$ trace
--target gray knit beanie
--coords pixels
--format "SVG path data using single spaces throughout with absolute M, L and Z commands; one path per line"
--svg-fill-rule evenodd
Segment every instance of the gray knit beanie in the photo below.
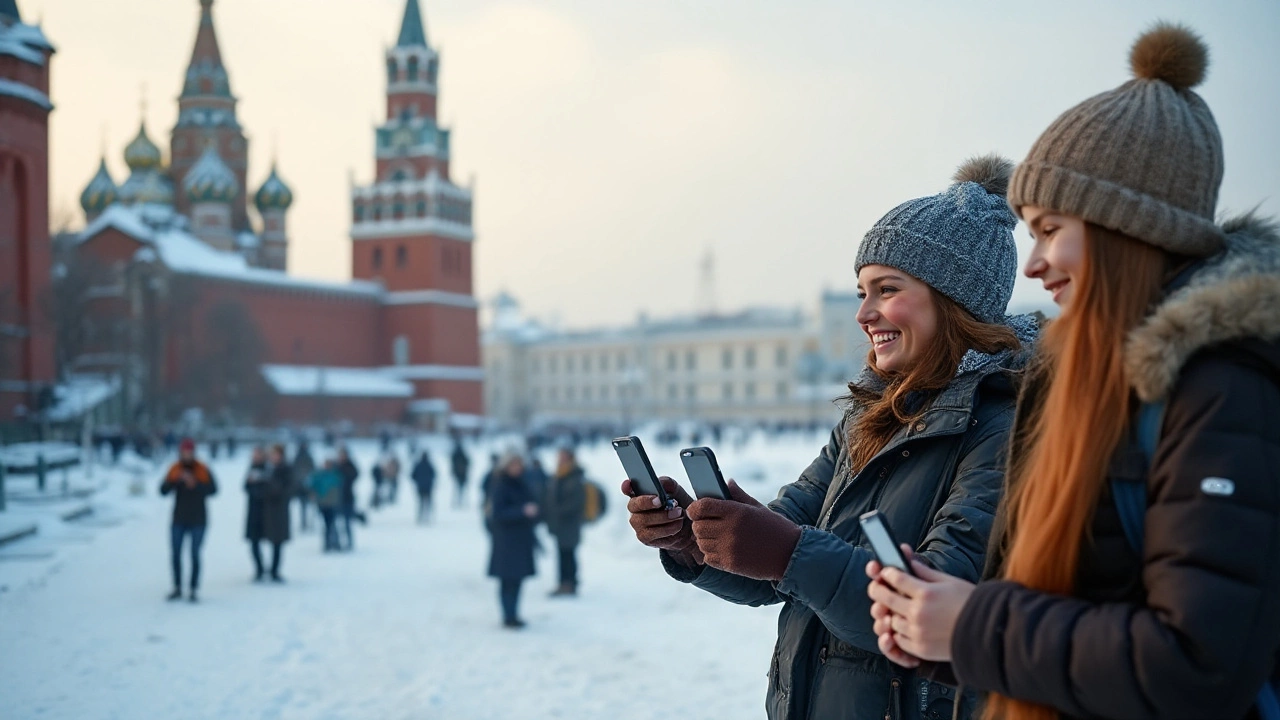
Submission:
M 996 154 L 970 159 L 961 166 L 954 177 L 955 184 L 942 193 L 909 201 L 900 205 L 881 218 L 865 236 L 857 253 L 855 273 L 867 265 L 878 264 L 898 268 L 920 280 L 959 304 L 981 322 L 996 323 L 1003 318 L 1012 293 L 1017 267 L 1017 254 L 1012 232 L 1017 222 L 1005 199 L 1012 163 Z
M 1008 193 L 1009 203 L 1020 216 L 1022 206 L 1033 205 L 1071 215 L 1176 253 L 1200 257 L 1211 255 L 1223 247 L 1225 239 L 1213 220 L 1224 167 L 1221 136 L 1208 106 L 1192 89 L 1204 79 L 1209 51 L 1196 34 L 1181 26 L 1159 23 L 1139 38 L 1131 49 L 1130 62 L 1135 78 L 1113 90 L 1094 96 L 1062 114 L 1039 138 L 1013 174 Z

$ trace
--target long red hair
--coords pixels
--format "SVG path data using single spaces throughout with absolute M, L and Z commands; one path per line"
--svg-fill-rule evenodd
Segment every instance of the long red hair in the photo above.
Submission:
M 1092 224 L 1085 224 L 1085 268 L 1070 306 L 1042 333 L 1041 352 L 1050 379 L 1040 402 L 1031 411 L 1024 430 L 1016 437 L 1011 459 L 1008 505 L 1010 512 L 1003 577 L 1033 589 L 1063 595 L 1072 594 L 1082 545 L 1104 482 L 1109 460 L 1128 429 L 1133 403 L 1122 357 L 1125 337 L 1145 317 L 1159 297 L 1170 257 L 1156 247 Z M 1058 714 L 1052 708 L 993 694 L 987 701 L 985 720 L 1053 720 Z

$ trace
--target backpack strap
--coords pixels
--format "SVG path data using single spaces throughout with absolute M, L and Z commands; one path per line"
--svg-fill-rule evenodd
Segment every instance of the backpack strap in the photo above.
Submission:
M 1145 478 L 1139 481 L 1113 479 L 1111 483 L 1115 503 L 1128 544 L 1141 555 L 1144 543 L 1144 525 L 1147 495 Z M 1136 438 L 1146 459 L 1148 474 L 1152 467 L 1162 427 L 1165 405 L 1163 401 L 1142 404 L 1136 416 Z M 1280 693 L 1274 683 L 1269 682 L 1262 687 L 1255 700 L 1255 705 L 1261 720 L 1280 720 Z
M 1143 553 L 1145 517 L 1147 502 L 1146 477 L 1136 480 L 1126 480 L 1112 479 L 1111 486 L 1116 507 L 1128 543 L 1139 555 Z M 1135 426 L 1137 441 L 1146 459 L 1148 473 L 1153 465 L 1156 448 L 1159 440 L 1165 408 L 1163 401 L 1141 404 L 1137 414 Z

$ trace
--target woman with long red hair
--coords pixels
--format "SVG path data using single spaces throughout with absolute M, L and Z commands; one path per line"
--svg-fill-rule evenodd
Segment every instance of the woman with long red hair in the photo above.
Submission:
M 1275 224 L 1251 215 L 1219 225 L 1213 219 L 1224 166 L 1221 138 L 1209 108 L 1193 90 L 1207 67 L 1207 48 L 1186 28 L 1161 23 L 1140 38 L 1130 53 L 1136 79 L 1068 110 L 1041 136 L 1010 181 L 1009 204 L 1027 224 L 1036 243 L 1024 273 L 1043 282 L 1063 311 L 1043 335 L 1038 359 L 1019 400 L 1005 493 L 981 582 L 975 585 L 915 561 L 915 577 L 871 562 L 869 592 L 880 649 L 894 661 L 987 693 L 984 718 L 1015 720 L 1066 718 L 1275 718 L 1280 644 L 1280 236 Z

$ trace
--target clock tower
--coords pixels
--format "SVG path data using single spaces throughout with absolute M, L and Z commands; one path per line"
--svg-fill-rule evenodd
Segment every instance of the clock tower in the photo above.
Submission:
M 450 130 L 440 127 L 437 116 L 439 54 L 428 45 L 419 0 L 407 0 L 397 43 L 385 52 L 387 89 L 385 122 L 375 130 L 375 180 L 369 185 L 352 188 L 352 271 L 355 278 L 379 281 L 388 289 L 384 319 L 386 347 L 380 350 L 386 364 L 415 385 L 417 398 L 430 402 L 447 400 L 453 413 L 480 414 L 482 397 L 477 308 L 472 286 L 472 190 L 457 185 L 450 179 Z

